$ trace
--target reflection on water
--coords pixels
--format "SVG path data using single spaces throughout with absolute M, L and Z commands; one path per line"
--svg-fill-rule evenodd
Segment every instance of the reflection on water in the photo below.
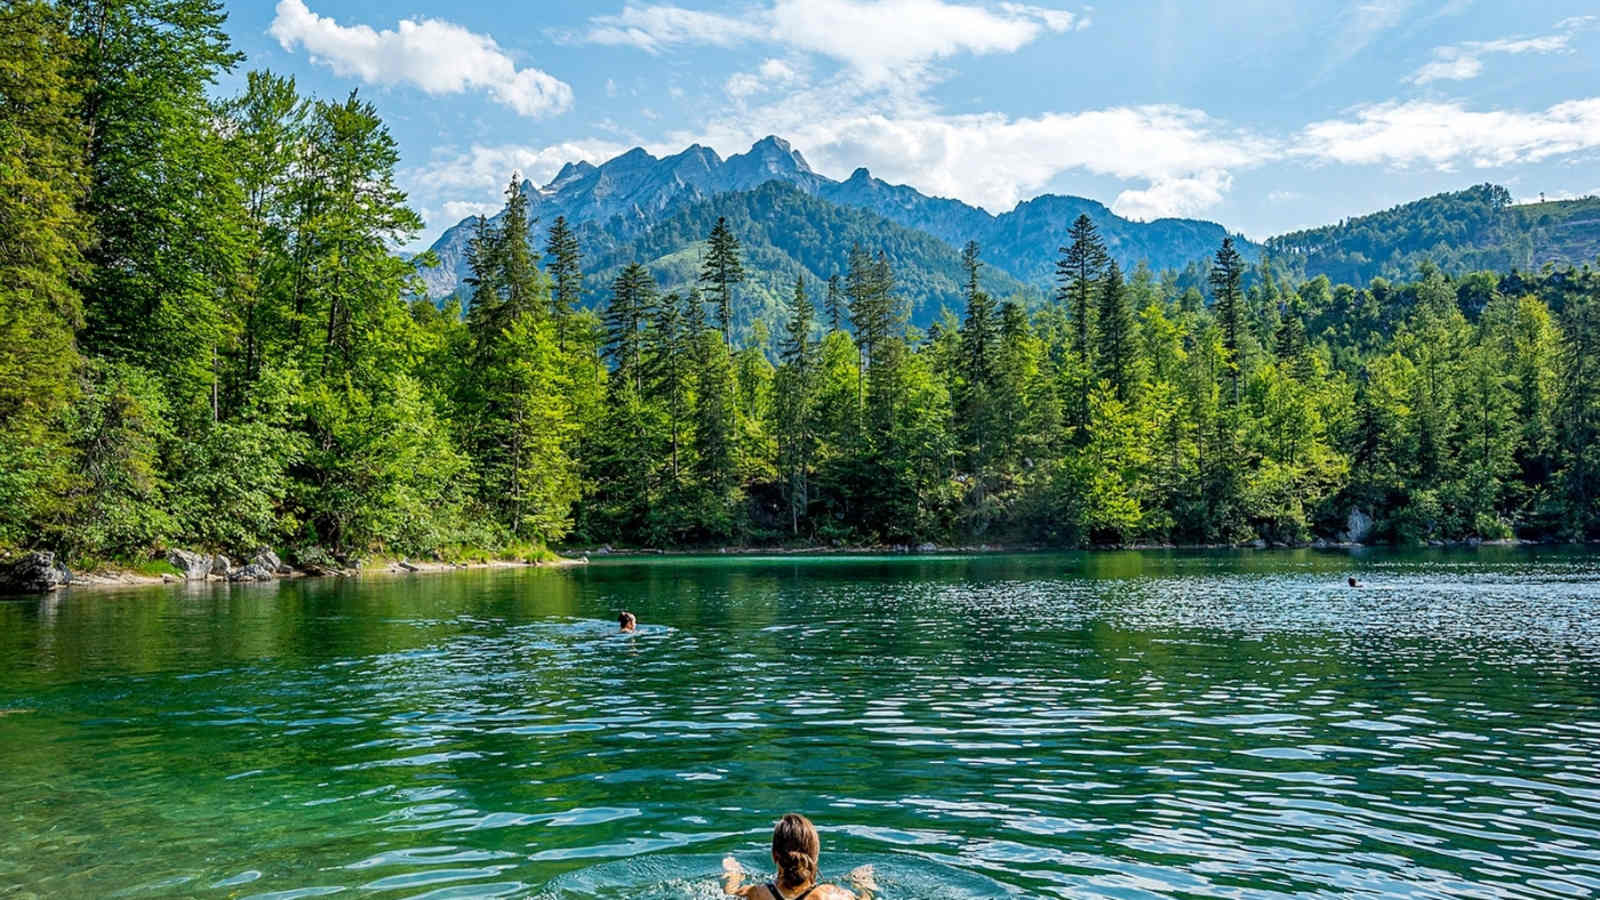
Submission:
M 722 854 L 762 872 L 772 820 L 789 809 L 807 812 L 823 830 L 825 877 L 872 862 L 884 897 L 1283 895 L 1311 892 L 1479 896 L 1580 896 L 1600 891 L 1600 593 L 1594 558 L 1572 553 L 1487 552 L 1472 555 L 1128 554 L 964 558 L 604 561 L 584 570 L 478 572 L 425 577 L 149 589 L 0 601 L 0 894 L 299 897 L 354 890 L 390 896 L 716 897 Z M 638 612 L 640 632 L 617 634 L 615 612 Z

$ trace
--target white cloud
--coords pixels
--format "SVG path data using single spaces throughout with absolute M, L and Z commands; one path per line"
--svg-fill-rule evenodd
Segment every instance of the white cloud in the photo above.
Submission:
M 761 26 L 740 19 L 672 6 L 635 6 L 629 3 L 620 14 L 593 17 L 584 39 L 593 44 L 630 46 L 655 54 L 677 45 L 733 46 L 743 41 L 760 39 L 765 35 Z
M 771 43 L 835 59 L 878 81 L 886 80 L 894 70 L 965 52 L 979 54 L 1014 51 L 1049 32 L 1064 32 L 1083 27 L 1088 21 L 1069 11 L 1009 2 L 994 8 L 935 0 L 773 0 L 772 5 L 738 18 L 667 5 L 625 6 L 621 13 L 594 17 L 584 39 L 593 43 L 633 46 L 655 54 L 680 45 L 735 46 L 750 42 Z
M 379 85 L 411 84 L 431 95 L 453 94 L 475 89 L 486 91 L 495 101 L 525 116 L 535 117 L 562 112 L 572 105 L 572 90 L 566 83 L 534 67 L 520 69 L 492 38 L 439 19 L 400 20 L 395 29 L 379 31 L 365 25 L 347 26 L 310 11 L 303 0 L 279 0 L 269 33 L 287 51 L 303 46 L 314 61 L 327 65 L 340 75 Z
M 1157 179 L 1149 189 L 1123 191 L 1112 204 L 1112 210 L 1123 217 L 1138 220 L 1149 220 L 1164 217 L 1182 217 L 1193 216 L 1221 202 L 1225 193 L 1232 185 L 1232 176 L 1225 172 L 1213 170 L 1199 173 L 1191 177 Z
M 1468 80 L 1478 77 L 1484 69 L 1483 57 L 1490 55 L 1552 54 L 1572 52 L 1572 41 L 1582 31 L 1594 25 L 1597 20 L 1593 15 L 1566 19 L 1557 24 L 1555 32 L 1542 36 L 1470 42 L 1436 48 L 1431 61 L 1420 68 L 1406 80 L 1419 86 L 1442 80 Z
M 800 73 L 786 61 L 775 59 L 768 59 L 754 72 L 737 73 L 730 77 L 725 85 L 725 90 L 728 95 L 736 99 L 742 99 L 758 94 L 790 86 L 800 80 Z
M 1390 102 L 1358 108 L 1350 118 L 1319 121 L 1305 127 L 1292 154 L 1335 163 L 1401 166 L 1427 165 L 1447 172 L 1462 164 L 1483 168 L 1541 161 L 1578 152 L 1600 149 L 1600 97 L 1563 102 L 1541 111 L 1470 111 L 1458 102 Z
M 599 163 L 628 149 L 620 144 L 603 141 L 578 141 L 560 143 L 540 148 L 511 145 L 486 146 L 474 145 L 467 150 L 436 158 L 428 164 L 408 173 L 410 182 L 432 193 L 448 191 L 454 193 L 470 192 L 481 199 L 454 202 L 489 202 L 490 198 L 500 196 L 513 172 L 519 172 L 538 185 L 547 184 L 567 162 L 586 160 Z
M 1226 172 L 1262 163 L 1276 151 L 1270 141 L 1230 128 L 1196 110 L 1165 106 L 1123 107 L 1015 118 L 998 113 L 950 115 L 918 100 L 889 95 L 862 95 L 848 78 L 712 119 L 701 128 L 669 134 L 665 148 L 699 142 L 727 153 L 739 152 L 767 133 L 783 135 L 801 149 L 817 171 L 840 179 L 862 165 L 889 182 L 912 183 L 924 192 L 957 198 L 999 213 L 1008 210 L 1064 173 L 1075 171 L 1147 183 L 1148 190 L 1129 192 L 1124 206 L 1146 216 L 1192 214 L 1206 201 L 1215 202 L 1230 182 Z

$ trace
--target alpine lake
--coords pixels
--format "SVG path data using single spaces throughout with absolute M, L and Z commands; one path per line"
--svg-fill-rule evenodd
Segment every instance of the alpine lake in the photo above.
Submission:
M 1582 897 L 1600 894 L 1600 557 L 1578 549 L 1485 548 L 1474 551 L 1108 553 L 952 556 L 611 557 L 585 567 L 92 590 L 0 599 L 0 897 L 718 897 L 724 855 L 765 878 L 771 824 L 787 810 L 806 813 L 822 831 L 825 880 L 871 863 L 882 898 L 1320 896 Z M 618 634 L 618 610 L 636 612 L 640 630 Z

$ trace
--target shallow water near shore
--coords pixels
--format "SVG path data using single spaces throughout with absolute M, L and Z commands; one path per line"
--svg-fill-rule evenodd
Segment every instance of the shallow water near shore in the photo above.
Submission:
M 607 560 L 565 571 L 513 569 L 411 577 L 138 588 L 0 600 L 0 896 L 715 897 L 724 854 L 761 877 L 771 823 L 786 810 L 806 812 L 823 831 L 825 877 L 873 863 L 883 898 L 1031 896 L 1286 896 L 1292 894 L 1561 897 L 1600 895 L 1600 558 L 1573 550 L 1513 548 L 1351 555 L 1305 551 L 908 557 L 675 558 Z M 615 612 L 637 612 L 640 632 L 616 635 Z

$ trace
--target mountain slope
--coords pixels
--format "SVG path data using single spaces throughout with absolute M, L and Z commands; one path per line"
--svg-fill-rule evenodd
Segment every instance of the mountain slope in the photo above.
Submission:
M 661 160 L 638 148 L 600 165 L 568 164 L 547 186 L 522 185 L 530 201 L 530 213 L 546 225 L 560 215 L 576 225 L 597 226 L 620 242 L 641 236 L 670 215 L 723 194 L 749 191 L 774 180 L 838 206 L 871 212 L 894 224 L 924 232 L 954 248 L 976 239 L 992 265 L 1008 271 L 1041 292 L 1053 286 L 1055 261 L 1072 220 L 1085 212 L 1096 222 L 1114 257 L 1127 269 L 1144 260 L 1157 269 L 1180 268 L 1213 252 L 1227 233 L 1219 224 L 1188 220 L 1160 220 L 1146 224 L 1123 219 L 1099 203 L 1081 198 L 1045 195 L 998 216 L 956 200 L 925 196 L 911 187 L 890 185 L 861 168 L 841 183 L 815 173 L 797 150 L 779 138 L 768 136 L 748 151 L 722 160 L 714 151 L 697 145 Z M 447 230 L 432 248 L 442 265 L 423 273 L 431 297 L 441 298 L 459 289 L 466 274 L 466 248 L 472 232 L 471 218 Z M 843 252 L 850 242 L 836 235 L 830 239 Z M 1241 247 L 1253 257 L 1259 248 L 1241 239 Z
M 1363 285 L 1380 276 L 1394 280 L 1414 278 L 1423 261 L 1432 262 L 1451 275 L 1482 270 L 1534 270 L 1547 263 L 1584 264 L 1600 256 L 1600 197 L 1513 206 L 1507 189 L 1487 183 L 1462 191 L 1436 195 L 1333 225 L 1283 235 L 1266 242 L 1269 253 L 1297 275 L 1326 275 L 1331 281 Z
M 602 303 L 611 279 L 628 263 L 639 260 L 651 269 L 663 291 L 688 291 L 697 277 L 703 237 L 722 216 L 741 240 L 748 280 L 741 288 L 734 323 L 734 334 L 748 338 L 758 321 L 765 323 L 771 335 L 778 335 L 797 276 L 804 276 L 820 309 L 828 276 L 845 273 L 851 244 L 884 251 L 892 262 L 898 294 L 908 301 L 913 323 L 924 328 L 937 318 L 942 306 L 959 313 L 964 303 L 960 254 L 947 244 L 919 230 L 903 227 L 868 211 L 838 206 L 783 182 L 771 181 L 753 190 L 729 193 L 686 207 L 636 237 L 583 225 L 579 235 L 589 249 L 587 288 L 592 305 Z M 1019 296 L 1026 302 L 1038 302 L 1041 294 L 998 269 L 986 266 L 980 281 L 985 290 L 1000 298 Z

